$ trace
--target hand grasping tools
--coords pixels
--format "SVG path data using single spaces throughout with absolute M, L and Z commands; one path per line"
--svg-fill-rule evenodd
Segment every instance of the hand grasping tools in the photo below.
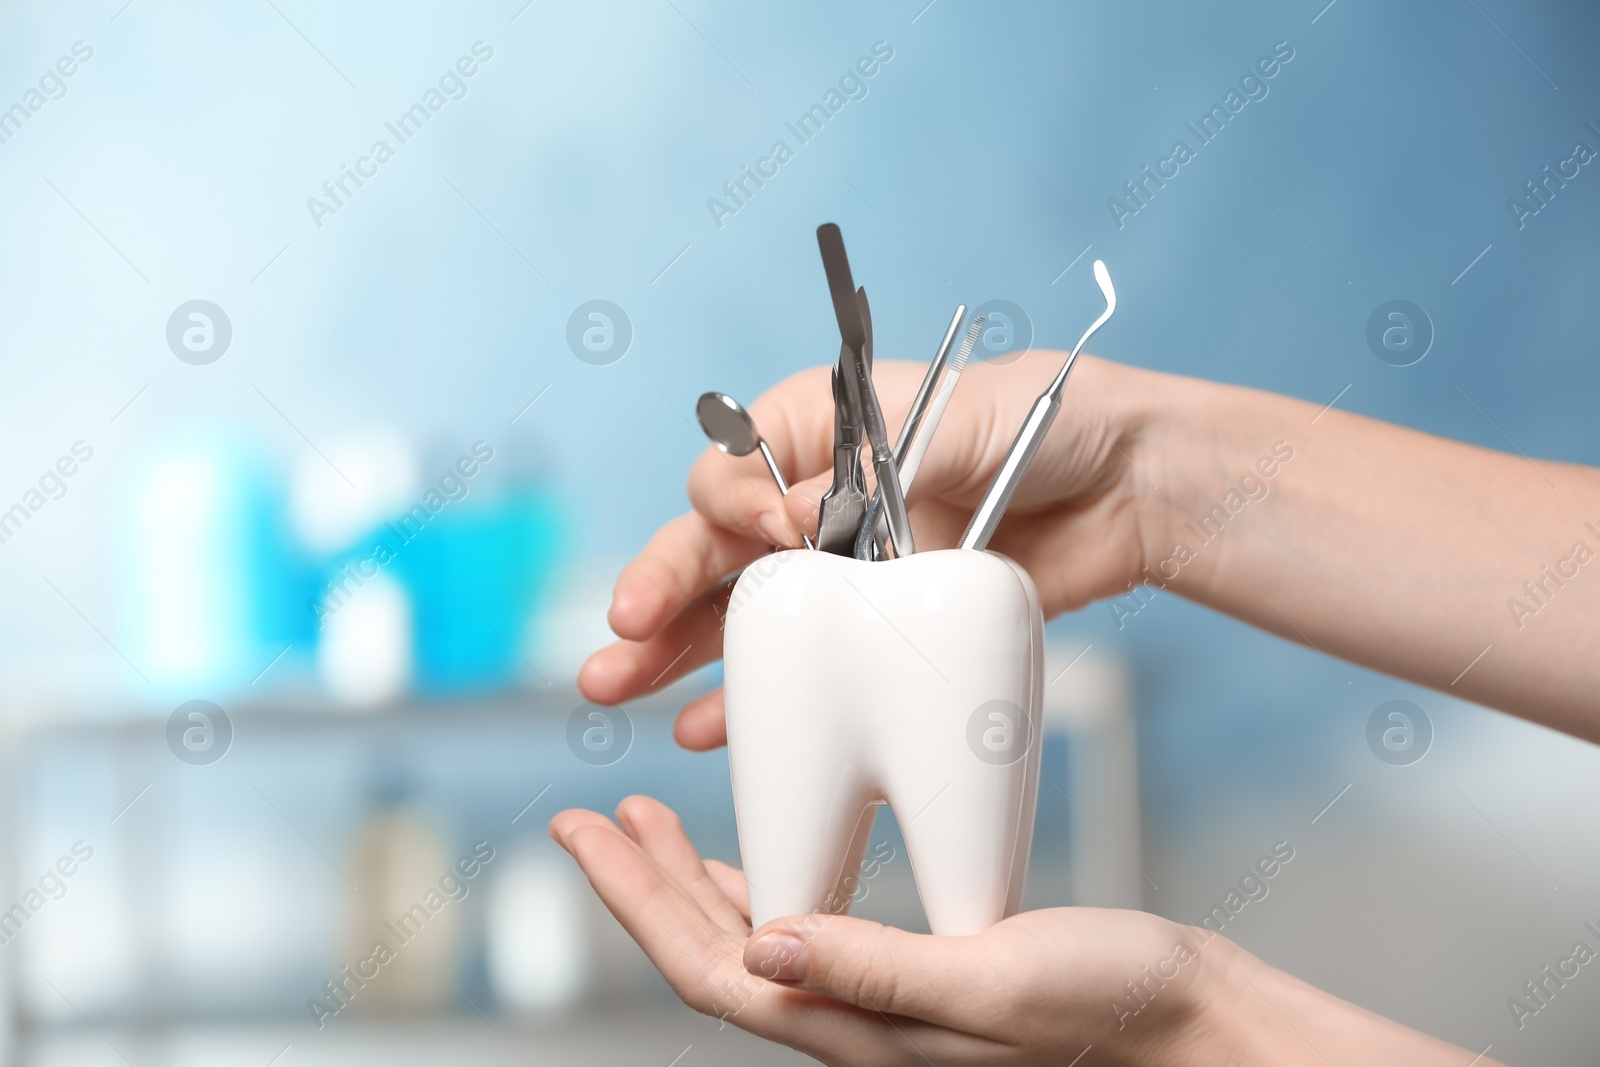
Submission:
M 841 340 L 841 352 L 831 377 L 835 417 L 832 484 L 819 503 L 817 543 L 803 536 L 807 547 L 864 560 L 881 559 L 886 551 L 878 528 L 883 515 L 896 559 L 916 552 L 904 499 L 982 329 L 984 317 L 975 318 L 955 359 L 949 360 L 950 348 L 967 309 L 960 304 L 922 381 L 893 449 L 889 447 L 883 415 L 872 379 L 872 322 L 866 291 L 855 288 L 838 226 L 827 222 L 816 231 Z M 1085 343 L 1116 311 L 1116 294 L 1104 262 L 1096 259 L 1092 269 L 1107 306 L 1080 338 L 1049 387 L 1038 397 L 958 544 L 961 549 L 984 551 L 1058 412 L 1065 383 Z M 789 486 L 746 410 L 724 394 L 712 392 L 701 396 L 696 410 L 705 433 L 722 451 L 739 457 L 759 449 L 782 494 L 787 495 Z M 864 440 L 869 447 L 878 486 L 868 503 L 859 455 Z
M 707 392 L 700 397 L 696 406 L 697 419 L 709 440 L 722 452 L 735 456 L 743 456 L 759 450 L 781 494 L 786 496 L 789 491 L 788 485 L 768 446 L 758 431 L 750 414 L 737 401 L 723 393 Z M 806 547 L 813 550 L 817 547 L 810 538 L 803 536 Z
M 1037 399 L 989 488 L 959 542 L 959 548 L 981 550 L 987 546 L 1026 470 L 1059 410 L 1061 394 L 1068 376 L 1083 345 L 1114 313 L 1116 305 L 1115 292 L 1103 261 L 1095 260 L 1093 269 L 1096 280 L 1106 301 L 1106 308 L 1081 337 L 1053 382 Z

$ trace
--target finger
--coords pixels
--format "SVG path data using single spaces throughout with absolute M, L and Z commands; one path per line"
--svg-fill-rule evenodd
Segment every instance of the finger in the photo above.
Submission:
M 1062 505 L 1043 513 L 1043 520 L 1002 524 L 988 548 L 1017 561 L 1034 576 L 1046 619 L 1062 611 L 1077 610 L 1096 600 L 1126 594 L 1126 576 L 1138 572 L 1143 556 L 1129 502 L 1119 493 L 1109 493 L 1086 505 Z M 1064 558 L 1075 559 L 1075 565 L 1067 569 L 1052 563 Z
M 821 472 L 791 482 L 790 494 L 783 501 L 789 522 L 796 528 L 814 536 L 817 529 L 820 500 L 833 483 L 832 433 L 831 418 L 824 430 L 829 447 L 824 455 Z M 874 369 L 874 381 L 887 424 L 897 438 L 899 429 L 912 400 L 913 391 L 926 369 L 913 363 L 882 361 Z M 869 494 L 874 480 L 869 456 L 864 449 L 862 457 L 864 464 L 863 478 L 868 484 Z M 936 479 L 936 488 L 942 488 L 942 480 Z
M 797 527 L 788 519 L 781 494 L 758 453 L 736 459 L 710 449 L 697 460 L 689 477 L 689 496 L 694 508 L 713 524 L 768 543 L 793 549 L 803 546 Z M 750 408 L 751 415 L 785 477 L 791 484 L 808 479 L 830 468 L 833 433 L 833 404 L 828 367 L 817 367 L 795 374 L 760 396 Z
M 787 520 L 793 527 L 815 538 L 817 531 L 821 498 L 832 485 L 833 475 L 831 469 L 827 472 L 808 478 L 791 485 L 790 492 L 783 502 Z
M 720 1002 L 718 991 L 727 983 L 752 982 L 738 962 L 744 938 L 731 935 L 703 912 L 640 848 L 615 828 L 585 823 L 571 830 L 562 841 L 607 907 L 687 1005 L 707 1014 L 728 1014 L 733 1007 Z
M 746 970 L 740 962 L 746 939 L 729 934 L 708 917 L 637 845 L 608 823 L 582 818 L 594 814 L 565 812 L 557 817 L 569 829 L 562 844 L 578 863 L 598 895 L 686 1004 L 705 1014 L 718 1016 L 762 1037 L 787 1044 L 829 1062 L 860 1062 L 862 1050 L 870 1050 L 878 1063 L 923 1063 L 909 1056 L 909 1044 L 941 1054 L 954 1051 L 948 1039 L 956 1037 L 905 1019 L 897 1023 L 829 998 L 767 982 Z M 950 1054 L 948 1061 L 970 1062 Z
M 787 517 L 783 498 L 759 454 L 736 458 L 712 449 L 701 455 L 691 468 L 688 487 L 691 504 L 712 526 L 722 528 L 751 541 L 788 548 L 800 548 L 803 544 L 800 534 Z M 780 462 L 787 481 L 793 470 Z
M 792 501 L 783 500 L 759 456 L 732 457 L 710 448 L 697 459 L 689 479 L 690 496 L 696 511 L 665 525 L 619 578 L 608 620 L 619 637 L 637 641 L 647 639 L 695 598 L 714 586 L 721 578 L 761 554 L 766 546 L 801 547 L 800 530 L 815 528 L 817 503 L 831 480 L 833 408 L 827 368 L 815 368 L 790 377 L 757 400 L 750 409 L 779 466 L 793 485 Z M 917 364 L 880 361 L 873 374 L 887 412 L 903 410 L 922 371 Z
M 772 921 L 756 931 L 745 947 L 744 964 L 755 975 L 833 997 L 866 1010 L 917 1018 L 954 1029 L 978 1033 L 994 1011 L 979 991 L 995 988 L 1002 976 L 985 974 L 987 955 L 978 947 L 976 938 L 922 936 L 848 916 L 815 914 Z
M 959 505 L 952 505 L 943 500 L 931 499 L 920 502 L 909 510 L 916 546 L 919 551 L 956 547 L 971 517 L 972 508 Z
M 743 920 L 746 930 L 750 925 L 750 910 L 747 887 L 742 871 L 718 860 L 708 859 L 703 861 L 707 873 L 737 910 Z
M 1019 362 L 1003 366 L 985 363 L 970 363 L 954 388 L 946 410 L 933 430 L 907 498 L 908 507 L 937 496 L 957 503 L 969 511 L 987 492 L 994 475 L 1008 453 L 1018 428 L 1025 422 L 1032 400 L 1056 372 L 1055 354 L 1037 350 Z M 1041 479 L 1035 476 L 1026 481 L 1030 492 Z M 930 426 L 925 421 L 918 435 L 930 433 Z
M 642 641 L 654 635 L 688 605 L 717 586 L 728 575 L 769 550 L 765 538 L 749 539 L 713 525 L 697 513 L 688 513 L 665 524 L 618 576 L 607 620 L 615 633 L 624 640 Z
M 661 688 L 720 657 L 722 653 L 722 616 L 719 602 L 726 601 L 727 589 L 695 602 L 655 635 L 642 642 L 626 641 L 617 642 L 591 655 L 579 671 L 578 686 L 585 698 L 602 704 L 615 704 Z
M 673 810 L 651 797 L 635 795 L 625 798 L 616 809 L 617 821 L 625 833 L 720 926 L 731 934 L 744 938 L 749 932 L 748 923 L 709 874 L 700 856 L 683 831 L 679 818 Z
M 695 699 L 680 712 L 674 727 L 674 738 L 680 746 L 691 751 L 708 751 L 727 744 L 727 736 L 723 691 L 721 687 Z
M 546 828 L 550 837 L 558 844 L 564 845 L 565 838 L 574 830 L 581 826 L 590 825 L 612 826 L 610 820 L 598 813 L 583 809 L 567 809 L 554 815 Z

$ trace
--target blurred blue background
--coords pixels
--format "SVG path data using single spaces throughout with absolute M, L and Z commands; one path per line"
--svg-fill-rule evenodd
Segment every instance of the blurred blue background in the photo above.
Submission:
M 704 389 L 750 399 L 790 372 L 832 359 L 836 339 L 812 231 L 836 220 L 872 302 L 880 356 L 926 359 L 956 303 L 1011 302 L 1016 336 L 1062 348 L 1097 310 L 1088 263 L 1108 262 L 1122 306 L 1093 349 L 1122 362 L 1280 391 L 1502 450 L 1596 464 L 1599 179 L 1588 164 L 1540 206 L 1523 187 L 1600 137 L 1599 9 L 1580 2 L 977 4 L 952 0 L 775 6 L 676 0 L 407 5 L 116 1 L 8 6 L 0 15 L 0 313 L 5 349 L 0 431 L 0 700 L 6 705 L 5 908 L 81 840 L 94 855 L 0 952 L 7 1057 L 18 1063 L 402 1063 L 469 1054 L 479 1062 L 657 1062 L 796 1062 L 678 1007 L 541 833 L 554 810 L 648 791 L 684 811 L 706 853 L 737 853 L 723 757 L 674 750 L 669 715 L 714 669 L 628 711 L 625 755 L 595 767 L 567 742 L 577 663 L 602 641 L 610 580 L 657 525 L 683 509 L 686 469 L 705 444 L 689 412 Z M 1161 594 L 1130 618 L 1097 604 L 1050 627 L 1062 664 L 1088 648 L 1048 748 L 1031 903 L 1122 903 L 1193 922 L 1275 841 L 1291 841 L 1298 860 L 1227 932 L 1273 963 L 1382 1013 L 1517 1064 L 1580 1063 L 1593 1047 L 1600 983 L 1574 985 L 1520 1031 L 1504 1003 L 1600 914 L 1600 863 L 1590 822 L 1600 761 L 1589 746 L 1339 663 Z M 424 945 L 320 1029 L 308 1007 L 372 928 L 483 840 L 496 855 Z M 1363 738 L 1373 708 L 1402 697 L 1425 709 L 1436 729 L 1429 757 L 1403 769 L 1374 760 Z M 1434 335 L 1421 361 L 1380 357 L 1367 342 L 1368 318 L 1396 298 L 1422 307 Z M 1209 144 L 1187 130 L 1274 53 L 1281 62 Z M 890 866 L 867 914 L 921 923 L 905 863 Z M 611 350 L 569 345 L 569 319 L 589 300 L 610 301 Z M 1196 155 L 1141 205 L 1123 190 L 1183 139 Z M 724 190 L 782 139 L 793 156 L 735 202 Z M 804 144 L 787 128 L 833 90 L 843 106 Z M 1132 758 L 1089 759 L 1127 730 Z

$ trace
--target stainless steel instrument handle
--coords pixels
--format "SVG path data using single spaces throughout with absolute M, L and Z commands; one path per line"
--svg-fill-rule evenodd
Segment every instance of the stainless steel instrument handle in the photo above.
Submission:
M 961 549 L 982 550 L 986 547 L 1018 486 L 1060 408 L 1059 394 L 1052 390 L 1036 400 L 1022 429 L 959 542 Z

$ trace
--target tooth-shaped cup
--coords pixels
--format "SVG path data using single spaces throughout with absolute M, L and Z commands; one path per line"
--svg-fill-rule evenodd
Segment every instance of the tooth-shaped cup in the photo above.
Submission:
M 1042 617 L 1034 583 L 1019 565 L 994 553 L 951 549 L 874 563 L 817 551 L 782 551 L 752 563 L 735 585 L 726 615 L 724 658 L 729 754 L 742 859 L 755 926 L 782 916 L 841 911 L 849 904 L 850 883 L 877 804 L 891 804 L 899 822 L 930 929 L 940 935 L 976 934 L 1018 909 L 1031 844 L 1039 771 L 1042 694 Z

